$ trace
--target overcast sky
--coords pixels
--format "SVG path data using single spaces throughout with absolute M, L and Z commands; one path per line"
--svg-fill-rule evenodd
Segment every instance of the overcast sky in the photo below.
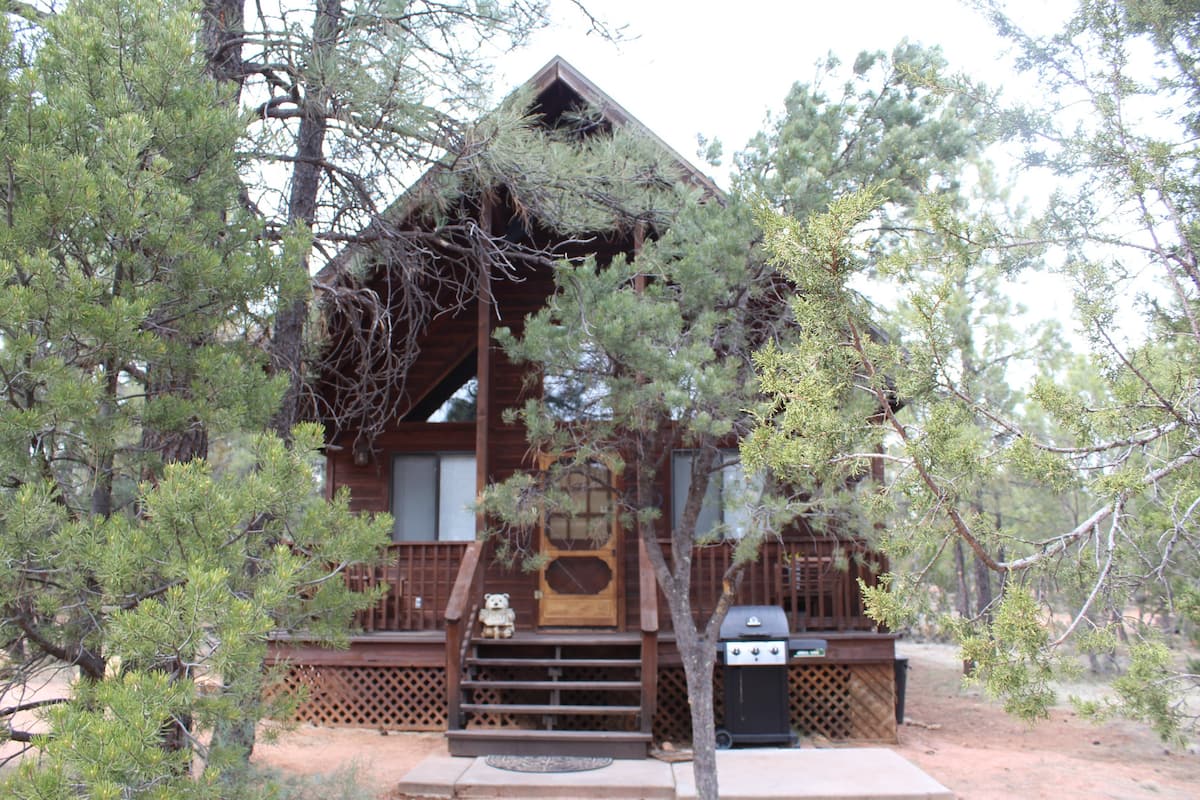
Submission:
M 526 48 L 498 57 L 495 81 L 497 99 L 529 78 L 556 54 L 563 57 L 676 150 L 727 187 L 730 157 L 761 129 L 769 111 L 778 111 L 792 83 L 813 79 L 816 63 L 831 51 L 848 66 L 862 50 L 890 50 L 902 39 L 941 47 L 951 67 L 981 80 L 1013 97 L 1029 96 L 1032 80 L 1015 74 L 1004 43 L 980 14 L 958 0 L 741 0 L 741 4 L 723 0 L 582 0 L 590 12 L 614 26 L 626 25 L 627 41 L 615 45 L 587 32 L 589 26 L 570 0 L 551 0 L 555 22 Z M 1027 273 L 1007 290 L 1027 307 L 1032 318 L 1054 318 L 1073 329 L 1071 297 L 1060 280 L 1044 273 Z M 1005 5 L 1016 21 L 1029 32 L 1047 34 L 1056 31 L 1074 6 L 1073 0 L 1009 0 Z M 725 155 L 721 169 L 707 168 L 696 155 L 698 134 L 721 140 Z M 1036 201 L 1049 195 L 1049 187 L 1036 181 L 1017 190 Z M 889 305 L 892 297 L 872 291 L 875 300 Z
M 997 38 L 981 15 L 955 0 L 843 0 L 839 3 L 816 0 L 744 0 L 739 4 L 724 0 L 583 0 L 588 9 L 614 26 L 626 25 L 628 41 L 615 45 L 588 33 L 586 21 L 569 0 L 553 0 L 555 24 L 537 35 L 531 46 L 499 58 L 495 84 L 500 95 L 520 84 L 556 55 L 562 56 L 684 156 L 695 162 L 697 133 L 723 141 L 726 157 L 742 147 L 763 125 L 768 111 L 779 109 L 792 83 L 811 80 L 816 62 L 831 51 L 848 65 L 861 50 L 889 50 L 904 37 L 924 44 L 941 46 L 952 66 L 1019 94 L 1022 88 L 1003 53 L 1006 44 Z M 1036 30 L 1053 30 L 1072 4 L 1066 0 L 1021 0 L 1010 4 L 1021 23 Z M 714 176 L 725 186 L 725 175 L 720 171 Z

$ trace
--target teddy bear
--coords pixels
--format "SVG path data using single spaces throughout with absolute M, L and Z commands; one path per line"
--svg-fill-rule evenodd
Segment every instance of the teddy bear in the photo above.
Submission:
M 482 636 L 487 639 L 511 638 L 514 632 L 515 620 L 515 611 L 509 607 L 510 594 L 506 593 L 498 593 L 484 595 L 484 605 L 479 612 L 479 620 L 482 626 Z

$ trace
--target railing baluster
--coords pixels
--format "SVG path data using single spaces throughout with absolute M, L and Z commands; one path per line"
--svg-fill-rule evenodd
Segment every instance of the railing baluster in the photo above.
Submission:
M 404 592 L 404 583 L 402 578 L 398 552 L 389 551 L 388 569 L 392 584 L 391 593 L 391 612 L 388 623 L 388 629 L 397 631 L 400 627 L 402 606 Z
M 350 564 L 344 568 L 343 579 L 348 589 L 357 592 L 366 592 L 386 584 L 388 590 L 373 607 L 355 612 L 353 624 L 365 632 L 440 629 L 444 626 L 443 610 L 462 558 L 469 546 L 469 542 L 401 542 L 389 544 L 378 565 Z M 422 609 L 414 608 L 417 596 L 422 598 Z
M 415 608 L 415 599 L 419 593 L 420 587 L 415 577 L 414 568 L 415 561 L 409 548 L 402 548 L 405 555 L 406 578 L 409 589 L 409 597 L 408 601 L 405 605 L 405 612 L 406 616 L 403 627 L 407 630 L 414 630 L 413 619 Z

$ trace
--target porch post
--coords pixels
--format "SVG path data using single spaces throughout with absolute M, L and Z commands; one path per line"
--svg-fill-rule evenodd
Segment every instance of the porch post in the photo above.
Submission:
M 475 426 L 476 498 L 480 499 L 489 479 L 489 440 L 491 384 L 490 380 L 492 360 L 491 356 L 492 312 L 493 299 L 489 266 L 485 257 L 481 256 L 477 266 L 479 270 L 477 300 L 477 388 Z M 492 234 L 492 201 L 486 194 L 481 202 L 479 225 L 485 237 Z M 482 534 L 485 526 L 484 515 L 476 514 L 476 539 Z

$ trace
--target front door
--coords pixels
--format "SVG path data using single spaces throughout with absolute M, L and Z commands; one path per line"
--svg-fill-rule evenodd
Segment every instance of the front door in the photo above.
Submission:
M 543 516 L 541 535 L 542 566 L 539 572 L 539 626 L 616 627 L 618 618 L 619 562 L 619 521 L 615 506 L 610 471 L 600 464 L 587 464 L 568 472 L 561 486 L 571 497 L 574 514 L 552 513 Z

